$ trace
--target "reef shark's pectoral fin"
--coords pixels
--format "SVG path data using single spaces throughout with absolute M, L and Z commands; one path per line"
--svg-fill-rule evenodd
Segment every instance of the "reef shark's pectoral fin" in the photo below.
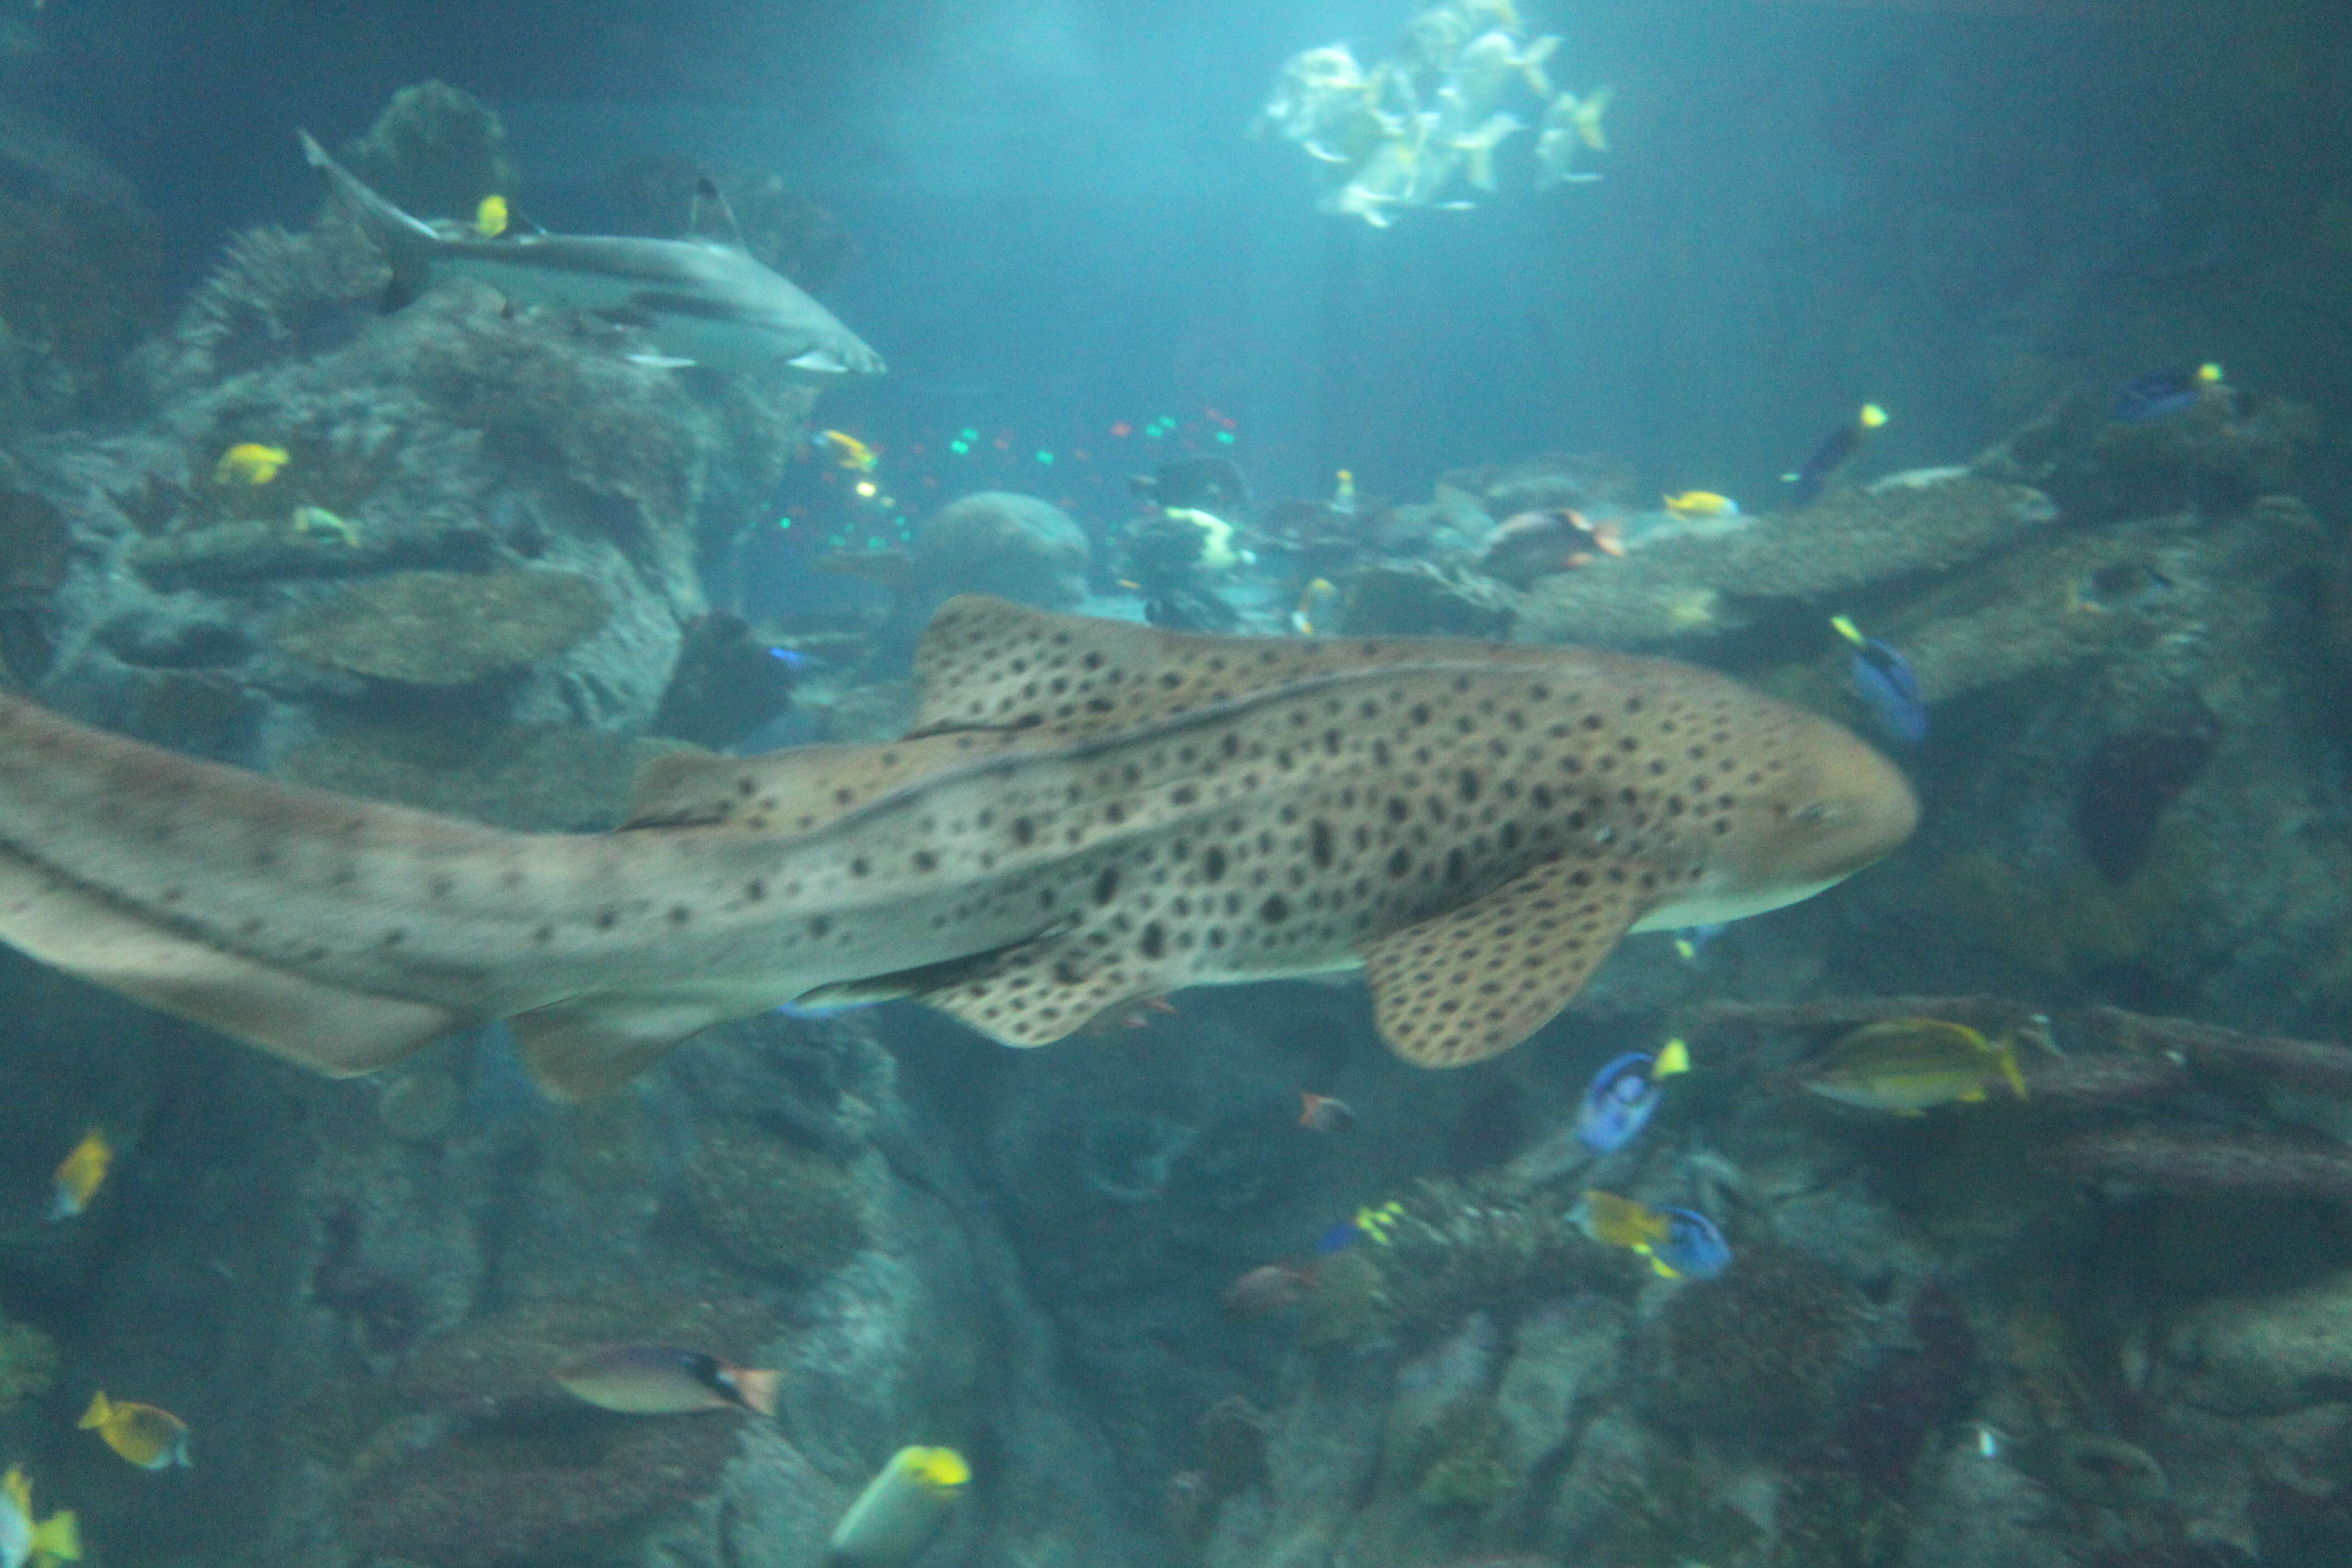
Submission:
M 1418 1065 L 1434 1068 L 1467 1065 L 1510 1049 L 1570 1002 L 1635 921 L 1646 900 L 1622 869 L 1571 858 L 1541 864 L 1463 907 L 1375 939 L 1361 950 L 1380 1032 L 1398 1054 Z
M 514 1016 L 509 1019 L 531 1077 L 550 1096 L 569 1101 L 585 1099 L 625 1086 L 687 1037 L 753 1009 L 744 1006 L 717 1007 L 706 997 L 644 996 L 600 992 Z
M 401 1059 L 436 1038 L 476 1021 L 443 1005 L 342 988 L 198 940 L 18 854 L 0 850 L 0 939 L 48 964 L 152 1006 L 258 1045 L 283 1058 L 334 1077 L 366 1073 Z

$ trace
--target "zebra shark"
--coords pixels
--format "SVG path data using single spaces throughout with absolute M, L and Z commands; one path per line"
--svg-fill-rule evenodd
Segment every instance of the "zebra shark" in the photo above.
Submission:
M 1056 1041 L 1101 1014 L 1181 988 L 1364 967 L 1381 1034 L 1406 1059 L 1434 1068 L 1479 1060 L 1515 1045 L 1570 1002 L 1626 932 L 1736 920 L 1814 895 L 1904 842 L 1918 808 L 1900 772 L 1847 730 L 1701 668 L 1568 648 L 1433 639 L 1248 638 L 1177 634 L 966 595 L 940 609 L 918 648 L 919 713 L 901 741 L 659 760 L 645 774 L 629 820 L 609 834 L 533 835 L 290 785 L 94 731 L 13 695 L 0 695 L 0 938 L 45 963 L 330 1074 L 372 1071 L 458 1027 L 507 1018 L 542 1084 L 573 1097 L 621 1084 L 699 1029 L 778 1005 L 915 997 L 1015 1047 Z

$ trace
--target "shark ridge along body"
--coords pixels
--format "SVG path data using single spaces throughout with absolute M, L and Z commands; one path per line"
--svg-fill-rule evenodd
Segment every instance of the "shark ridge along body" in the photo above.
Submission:
M 339 164 L 306 132 L 301 148 L 394 268 L 384 305 L 394 310 L 446 276 L 468 276 L 517 300 L 572 310 L 645 331 L 660 353 L 641 359 L 669 365 L 704 364 L 719 370 L 767 374 L 823 384 L 885 373 L 883 359 L 821 304 L 749 253 L 722 196 L 707 178 L 698 187 L 689 237 L 678 240 L 531 233 L 488 237 L 470 228 L 437 227 L 403 211 Z
M 542 1083 L 573 1096 L 619 1084 L 700 1028 L 780 1005 L 913 996 L 1012 1046 L 1049 1044 L 1109 1010 L 1183 987 L 1365 967 L 1381 1034 L 1405 1058 L 1430 1067 L 1473 1062 L 1514 1046 L 1570 1001 L 1626 932 L 1735 919 L 1806 898 L 1888 852 L 1910 834 L 1917 805 L 1894 765 L 1843 728 L 1697 667 L 1571 649 L 1433 639 L 1244 638 L 1179 634 L 965 595 L 939 612 L 918 651 L 918 717 L 900 742 L 660 760 L 646 772 L 629 823 L 607 835 L 527 835 L 296 787 L 103 733 L 0 694 L 0 938 L 54 965 L 332 1074 L 371 1071 L 459 1026 L 508 1017 Z

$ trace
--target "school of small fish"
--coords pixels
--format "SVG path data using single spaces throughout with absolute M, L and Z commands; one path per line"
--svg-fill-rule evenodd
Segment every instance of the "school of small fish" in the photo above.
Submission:
M 1534 153 L 1538 187 L 1599 178 L 1578 165 L 1584 154 L 1608 149 L 1601 121 L 1612 94 L 1605 85 L 1583 95 L 1554 89 L 1547 68 L 1561 41 L 1556 35 L 1530 38 L 1512 0 L 1444 0 L 1417 13 L 1395 52 L 1367 69 L 1345 43 L 1307 48 L 1288 59 L 1253 132 L 1294 142 L 1326 171 L 1318 208 L 1327 214 L 1357 216 L 1377 228 L 1390 226 L 1397 211 L 1415 207 L 1462 209 L 1475 205 L 1467 193 L 1496 190 L 1496 152 L 1509 137 L 1530 127 L 1506 105 L 1541 106 Z

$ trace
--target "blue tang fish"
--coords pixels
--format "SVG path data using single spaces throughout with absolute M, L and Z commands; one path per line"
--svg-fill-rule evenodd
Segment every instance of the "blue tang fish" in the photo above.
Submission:
M 1696 1279 L 1712 1279 L 1723 1273 L 1732 1262 L 1731 1249 L 1716 1225 L 1701 1214 L 1687 1209 L 1671 1208 L 1660 1211 L 1669 1222 L 1666 1239 L 1652 1244 L 1650 1254 L 1653 1265 L 1662 1275 Z
M 1663 1094 L 1662 1079 L 1689 1070 L 1687 1048 L 1680 1038 L 1670 1040 L 1655 1058 L 1637 1052 L 1620 1056 L 1602 1066 L 1587 1089 L 1579 1110 L 1577 1137 L 1588 1147 L 1600 1153 L 1612 1152 L 1626 1145 L 1643 1131 Z
M 2191 370 L 2174 368 L 2154 371 L 2135 378 L 2119 391 L 2109 411 L 2116 423 L 2137 424 L 2160 419 L 2187 411 L 2198 404 L 2208 388 L 2219 385 L 2222 375 L 2221 366 L 2209 362 Z
M 1929 718 L 1915 668 L 1903 654 L 1881 640 L 1864 636 L 1848 616 L 1833 616 L 1832 626 L 1855 647 L 1850 669 L 1854 691 L 1885 735 L 1906 745 L 1918 745 L 1929 731 Z

